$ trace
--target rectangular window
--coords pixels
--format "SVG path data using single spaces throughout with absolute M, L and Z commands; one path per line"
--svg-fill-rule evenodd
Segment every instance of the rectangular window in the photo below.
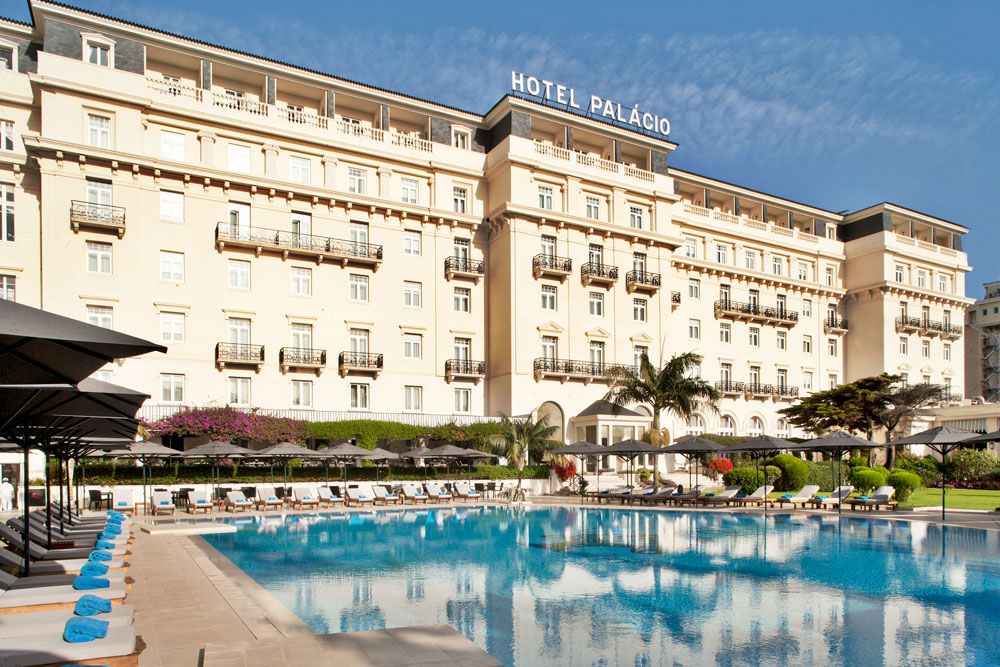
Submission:
M 12 48 L 4 47 L 0 47 L 0 70 L 12 71 L 14 68 L 14 51 Z
M 160 313 L 160 337 L 162 342 L 167 343 L 174 343 L 183 342 L 185 337 L 185 316 L 180 313 Z
M 899 336 L 899 353 L 903 355 L 908 355 L 908 336 Z
M 758 253 L 753 250 L 745 250 L 745 267 L 749 270 L 757 270 L 757 261 Z
M 558 338 L 551 336 L 544 336 L 542 340 L 542 356 L 546 359 L 556 359 L 558 356 Z
M 833 338 L 829 338 L 827 351 L 829 356 L 836 357 L 838 349 L 837 339 Z
M 470 359 L 471 353 L 472 340 L 469 338 L 458 337 L 453 340 L 453 358 L 460 361 L 467 361 Z
M 725 343 L 731 343 L 731 324 L 727 323 L 721 323 L 719 331 L 719 338 L 720 342 Z
M 251 151 L 250 146 L 230 143 L 227 147 L 228 155 L 228 167 L 230 171 L 240 173 L 249 174 L 251 170 Z
M 749 366 L 749 381 L 751 385 L 757 386 L 760 384 L 761 374 L 761 368 L 758 366 Z
M 357 194 L 366 194 L 367 190 L 367 171 L 360 168 L 348 167 L 348 191 Z
M 760 327 L 749 327 L 749 345 L 752 347 L 759 347 L 760 341 Z
M 185 147 L 186 139 L 183 133 L 176 132 L 160 129 L 160 155 L 163 159 L 181 162 L 185 161 L 186 154 Z
M 688 286 L 689 287 L 688 294 L 689 298 L 694 299 L 700 299 L 700 292 L 701 284 L 700 280 L 696 279 L 689 279 Z
M 557 290 L 556 286 L 546 285 L 541 286 L 541 309 L 554 311 L 557 310 Z
M 645 216 L 643 208 L 638 206 L 629 206 L 629 220 L 631 228 L 644 229 L 644 220 Z
M 938 276 L 938 291 L 943 292 L 949 292 L 949 285 L 948 278 L 943 275 Z
M 895 273 L 894 277 L 895 281 L 902 284 L 905 280 L 904 266 L 896 263 L 895 268 Z
M 759 290 L 755 289 L 750 289 L 748 295 L 748 303 L 754 313 L 759 309 L 760 301 L 760 294 Z
M 295 241 L 303 243 L 303 247 L 308 247 L 309 239 L 312 229 L 312 217 L 310 213 L 296 212 L 293 211 L 290 217 L 291 231 Z
M 950 361 L 952 357 L 951 350 L 952 350 L 950 342 L 943 345 L 943 360 Z
M 783 331 L 778 331 L 776 337 L 776 346 L 779 351 L 785 351 L 787 348 L 787 332 Z
M 349 388 L 350 398 L 350 408 L 355 409 L 365 410 L 369 409 L 369 385 L 361 383 L 351 383 Z
M 181 374 L 160 374 L 161 386 L 161 401 L 169 403 L 179 403 L 184 401 L 184 382 L 185 376 Z
M 297 408 L 311 408 L 313 405 L 313 382 L 304 380 L 292 380 L 291 385 L 292 394 L 291 401 L 292 407 Z
M 404 386 L 404 409 L 408 411 L 420 411 L 423 409 L 422 400 L 422 387 L 418 386 L 406 385 L 408 386 Z
M 184 196 L 182 193 L 167 191 L 160 191 L 159 196 L 159 216 L 161 220 L 172 222 L 183 222 L 184 218 Z
M 808 264 L 804 263 L 798 263 L 798 273 L 797 278 L 801 281 L 808 281 L 810 278 L 810 268 Z
M 422 335 L 418 334 L 404 334 L 403 338 L 404 346 L 404 358 L 410 360 L 418 360 L 422 359 Z
M 720 381 L 725 385 L 729 385 L 732 381 L 732 363 L 722 363 L 720 367 Z
M 113 328 L 113 309 L 109 306 L 95 306 L 89 305 L 86 307 L 87 313 L 87 320 L 89 324 L 109 329 Z
M 111 147 L 111 121 L 110 117 L 92 114 L 88 114 L 88 144 L 93 147 L 102 148 L 107 149 Z
M 700 320 L 694 319 L 689 319 L 689 338 L 695 340 L 700 339 Z
M 730 285 L 726 284 L 720 284 L 719 291 L 719 298 L 722 303 L 728 305 L 730 301 L 731 295 L 731 290 Z
M 722 264 L 728 264 L 728 246 L 720 244 L 716 244 L 716 262 Z
M 246 318 L 238 318 L 230 317 L 227 321 L 227 328 L 228 342 L 235 345 L 249 345 L 251 340 L 251 320 Z
M 421 242 L 422 238 L 420 232 L 407 230 L 403 232 L 403 251 L 404 255 L 415 256 L 421 255 Z
M 471 389 L 465 388 L 458 388 L 454 390 L 454 411 L 457 413 L 469 413 L 471 410 Z
M 645 253 L 633 252 L 633 270 L 641 275 L 645 275 L 647 264 L 647 256 Z
M 229 259 L 228 262 L 228 287 L 231 289 L 250 290 L 251 282 L 251 270 L 250 261 Z
M 88 41 L 86 45 L 87 63 L 94 64 L 106 67 L 110 65 L 110 47 L 106 44 L 93 41 Z
M 456 287 L 453 294 L 454 310 L 457 312 L 462 312 L 469 313 L 471 310 L 471 288 L 460 287 Z
M 838 376 L 834 374 L 828 375 L 828 389 L 835 389 L 838 384 Z M 904 385 L 905 387 L 905 380 Z
M 803 353 L 810 354 L 812 353 L 812 335 L 803 335 L 803 344 L 802 349 Z
M 604 312 L 604 295 L 599 292 L 589 292 L 589 311 L 591 316 L 603 316 Z
M 245 406 L 251 405 L 251 382 L 250 378 L 242 377 L 231 377 L 229 380 L 229 401 L 230 405 Z
M 784 390 L 788 385 L 788 371 L 785 369 L 777 369 L 777 385 L 779 389 Z
M 311 171 L 312 161 L 310 158 L 298 156 L 290 156 L 289 161 L 289 175 L 292 182 L 305 185 L 312 185 L 312 180 Z
M 350 352 L 358 354 L 367 354 L 369 349 L 369 341 L 370 335 L 368 329 L 359 329 L 353 328 L 349 330 L 349 342 Z
M 921 288 L 927 288 L 927 274 L 924 270 L 919 270 L 917 276 L 917 286 Z
M 835 284 L 836 272 L 835 267 L 827 266 L 825 270 L 826 280 L 826 284 L 829 286 L 834 286 Z
M 291 267 L 291 294 L 295 296 L 311 296 L 312 270 L 308 268 L 298 267 Z
M 290 346 L 295 349 L 300 350 L 308 350 L 313 348 L 313 327 L 309 324 L 304 324 L 296 323 L 291 325 L 290 330 Z
M 599 220 L 600 218 L 600 198 L 592 196 L 587 196 L 585 200 L 585 215 L 588 219 Z
M 418 189 L 419 185 L 417 179 L 403 178 L 401 180 L 401 200 L 403 203 L 414 204 L 418 204 Z
M 802 306 L 802 311 L 803 317 L 812 317 L 812 299 L 803 299 Z
M 349 297 L 351 301 L 366 303 L 369 301 L 369 276 L 362 274 L 351 274 L 349 277 Z
M 640 368 L 643 356 L 648 358 L 648 347 L 644 346 L 637 346 L 639 345 L 633 347 L 633 363 L 636 368 Z
M 597 365 L 597 370 L 599 371 L 603 369 L 603 365 L 605 358 L 605 346 L 604 342 L 598 341 L 591 341 L 589 345 L 590 363 Z
M 468 239 L 460 238 L 453 239 L 453 256 L 460 260 L 464 263 L 468 262 L 470 255 L 470 242 Z
M 463 150 L 469 150 L 470 142 L 470 132 L 465 129 L 457 129 L 453 128 L 452 133 L 452 143 L 453 147 Z
M 684 238 L 684 256 L 690 258 L 698 258 L 698 244 L 697 240 L 689 238 Z
M 921 356 L 925 358 L 930 358 L 930 340 L 921 340 Z
M 603 265 L 603 246 L 596 244 L 589 244 L 588 257 L 588 261 L 593 264 L 599 265 Z
M 160 277 L 160 281 L 180 282 L 184 282 L 185 274 L 185 262 L 183 253 L 164 251 L 160 251 L 159 255 Z
M 14 126 L 13 121 L 5 120 L 0 120 L 0 150 L 5 151 L 13 151 L 15 146 L 14 133 Z
M 408 281 L 404 281 L 403 286 L 403 302 L 405 306 L 416 308 L 422 307 L 422 283 Z
M 553 187 L 549 186 L 541 185 L 538 188 L 538 207 L 543 209 L 552 210 L 553 206 Z
M 556 237 L 552 236 L 544 235 L 541 238 L 541 254 L 542 254 L 548 257 L 552 257 L 556 255 Z
M 0 299 L 11 301 L 16 301 L 16 277 L 12 275 L 0 274 Z
M 775 275 L 784 275 L 785 258 L 777 256 L 772 256 L 772 273 Z
M 776 295 L 776 305 L 777 311 L 780 316 L 784 316 L 786 314 L 787 304 L 787 296 L 783 294 Z
M 453 210 L 458 213 L 464 214 L 467 213 L 468 207 L 468 189 L 464 187 L 453 187 Z
M 811 391 L 813 388 L 813 372 L 809 371 L 802 371 L 802 389 L 805 391 Z
M 113 269 L 112 256 L 112 244 L 103 242 L 98 242 L 88 241 L 86 244 L 86 256 L 87 272 L 110 275 Z
M 633 313 L 634 321 L 641 322 L 647 322 L 647 300 L 645 299 L 638 298 L 633 300 Z

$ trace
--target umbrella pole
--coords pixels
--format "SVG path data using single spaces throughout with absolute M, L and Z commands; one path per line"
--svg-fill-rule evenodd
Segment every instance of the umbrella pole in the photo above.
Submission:
M 64 524 L 63 520 L 65 511 L 66 499 L 64 499 L 62 482 L 63 478 L 63 460 L 61 457 L 57 457 L 58 475 L 60 481 L 59 488 L 59 493 L 60 503 L 59 514 L 60 532 L 64 533 Z M 67 479 L 67 498 L 69 494 L 68 477 Z
M 25 443 L 23 457 L 23 504 L 22 511 L 24 524 L 22 534 L 22 541 L 21 548 L 23 556 L 22 575 L 27 577 L 30 573 L 29 546 L 30 545 L 28 501 L 29 497 L 29 483 L 30 479 L 28 467 L 29 465 L 29 447 Z
M 52 543 L 51 503 L 50 462 L 48 450 L 47 448 L 44 453 L 45 471 L 45 485 L 46 493 L 45 497 L 46 513 L 47 545 L 46 549 L 51 549 Z
M 947 457 L 946 450 L 942 448 L 942 507 L 941 518 L 943 522 L 946 517 L 946 492 L 947 470 L 946 464 L 947 462 Z

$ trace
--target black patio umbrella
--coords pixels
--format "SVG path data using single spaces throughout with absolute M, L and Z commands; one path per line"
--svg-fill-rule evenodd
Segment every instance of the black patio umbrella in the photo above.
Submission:
M 470 483 L 472 479 L 472 468 L 476 461 L 481 461 L 485 459 L 491 459 L 496 457 L 496 455 L 471 448 L 460 448 L 464 453 L 458 457 L 460 461 L 464 461 L 467 465 L 467 471 Z
M 181 456 L 181 452 L 165 446 L 159 443 L 147 440 L 132 443 L 126 447 L 128 453 L 123 457 L 137 460 L 142 465 L 143 477 L 143 505 L 148 515 L 150 506 L 147 501 L 147 468 L 152 461 Z M 151 485 L 151 473 L 148 479 Z
M 264 449 L 253 452 L 252 456 L 255 458 L 264 458 L 274 460 L 282 461 L 283 465 L 283 478 L 284 486 L 287 487 L 288 481 L 288 464 L 290 460 L 295 458 L 314 459 L 318 458 L 316 451 L 299 444 L 286 441 L 287 442 L 278 443 Z
M 355 445 L 348 441 L 345 441 L 316 451 L 317 457 L 336 461 L 343 466 L 343 480 L 346 485 L 347 482 L 347 465 L 349 461 L 365 457 L 372 451 Z
M 942 457 L 942 521 L 946 516 L 946 498 L 947 458 L 948 454 L 957 449 L 978 442 L 985 442 L 984 436 L 966 430 L 948 426 L 938 426 L 889 443 L 889 446 L 920 444 L 926 446 L 937 453 Z
M 211 441 L 181 453 L 182 457 L 186 459 L 204 458 L 212 464 L 212 474 L 213 500 L 218 488 L 218 462 L 224 459 L 252 456 L 253 452 L 246 448 L 222 441 Z
M 697 476 L 697 470 L 699 457 L 707 453 L 717 452 L 726 449 L 714 441 L 695 435 L 685 435 L 675 440 L 673 444 L 666 449 L 666 453 L 680 454 L 688 460 L 689 478 L 689 487 L 692 486 L 692 482 L 690 472 L 690 465 L 692 461 L 695 463 L 695 476 Z
M 659 455 L 665 453 L 663 448 L 651 444 L 647 442 L 635 439 L 627 439 L 603 448 L 603 454 L 612 454 L 629 461 L 630 467 L 636 457 L 643 454 Z M 654 491 L 658 485 L 658 480 L 654 480 Z
M 863 450 L 868 450 L 884 446 L 859 437 L 845 431 L 837 430 L 828 433 L 790 448 L 790 451 L 802 451 L 819 452 L 831 457 L 831 468 L 834 461 L 841 462 L 844 453 L 858 449 Z M 842 486 L 841 469 L 838 465 L 835 487 Z M 842 512 L 842 501 L 838 506 L 838 514 Z
M 378 447 L 376 447 L 362 458 L 375 462 L 376 468 L 376 482 L 379 482 L 379 463 L 385 463 L 388 468 L 388 461 L 398 460 L 402 457 L 398 454 Z
M 766 466 L 762 465 L 766 458 L 787 450 L 793 449 L 797 444 L 784 439 L 763 434 L 746 440 L 725 449 L 729 452 L 739 452 L 748 453 L 763 470 L 761 476 L 766 488 Z M 766 495 L 763 507 L 766 513 L 767 508 Z

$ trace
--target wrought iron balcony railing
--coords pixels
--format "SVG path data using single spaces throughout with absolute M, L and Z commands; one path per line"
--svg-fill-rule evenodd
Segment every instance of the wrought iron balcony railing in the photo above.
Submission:
M 227 365 L 235 365 L 256 366 L 258 371 L 263 364 L 265 359 L 264 345 L 226 342 L 217 342 L 215 353 L 216 363 L 220 370 Z
M 613 370 L 621 368 L 621 365 L 601 362 L 542 357 L 535 359 L 533 365 L 536 378 L 547 375 L 570 378 L 574 377 L 588 379 L 607 379 Z
M 618 280 L 618 267 L 598 262 L 587 262 L 581 266 L 581 274 L 584 279 L 612 282 Z
M 324 349 L 289 347 L 284 347 L 279 350 L 279 364 L 284 367 L 308 367 L 312 368 L 325 366 L 327 362 L 326 350 Z
M 744 393 L 745 389 L 745 383 L 729 380 L 720 380 L 715 383 L 715 389 L 721 393 L 726 394 L 735 394 Z
M 799 321 L 799 312 L 791 311 L 781 307 L 762 306 L 758 304 L 732 301 L 723 299 L 716 301 L 714 306 L 717 317 L 719 314 L 754 320 L 793 324 Z
M 626 288 L 633 291 L 642 290 L 656 292 L 661 286 L 661 274 L 638 270 L 633 270 L 626 273 Z
M 673 291 L 671 294 L 671 304 L 680 304 L 682 299 L 681 292 L 677 291 Z
M 920 317 L 904 316 L 898 316 L 895 321 L 897 331 L 916 331 L 928 334 L 942 335 L 951 338 L 956 338 L 962 336 L 964 328 L 960 325 L 955 325 L 948 322 L 942 322 Z
M 833 316 L 828 316 L 824 321 L 824 333 L 835 332 L 846 332 L 848 329 L 848 323 L 847 319 Z
M 533 256 L 532 264 L 533 270 L 536 277 L 546 274 L 564 276 L 572 273 L 572 259 L 543 253 Z
M 799 390 L 798 386 L 793 386 L 785 384 L 774 385 L 773 392 L 775 396 L 786 398 L 796 398 L 799 394 Z
M 455 276 L 465 276 L 477 278 L 484 275 L 485 271 L 485 262 L 482 260 L 478 260 L 457 256 L 452 256 L 445 259 L 444 267 L 446 276 L 449 279 Z
M 73 200 L 70 209 L 70 223 L 74 231 L 78 231 L 80 226 L 87 226 L 108 229 L 115 231 L 119 237 L 123 236 L 125 229 L 125 208 L 123 207 Z
M 383 368 L 383 354 L 361 352 L 341 351 L 338 358 L 338 363 L 341 373 L 343 374 L 350 370 L 379 373 Z
M 445 361 L 445 374 L 447 379 L 458 377 L 485 377 L 486 373 L 486 362 L 463 359 L 450 359 Z
M 227 244 L 273 250 L 304 255 L 319 255 L 349 261 L 377 264 L 383 260 L 383 246 L 360 241 L 332 238 L 289 231 L 236 225 L 228 222 L 219 222 L 216 229 L 216 242 L 220 248 Z

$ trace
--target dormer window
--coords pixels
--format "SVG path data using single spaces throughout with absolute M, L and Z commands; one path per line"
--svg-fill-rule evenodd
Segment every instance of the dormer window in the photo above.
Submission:
M 463 150 L 469 150 L 470 146 L 470 131 L 465 128 L 453 128 L 452 133 L 452 146 Z
M 114 41 L 97 34 L 83 33 L 81 36 L 83 40 L 83 57 L 86 62 L 104 67 L 111 67 L 113 63 L 114 53 Z

